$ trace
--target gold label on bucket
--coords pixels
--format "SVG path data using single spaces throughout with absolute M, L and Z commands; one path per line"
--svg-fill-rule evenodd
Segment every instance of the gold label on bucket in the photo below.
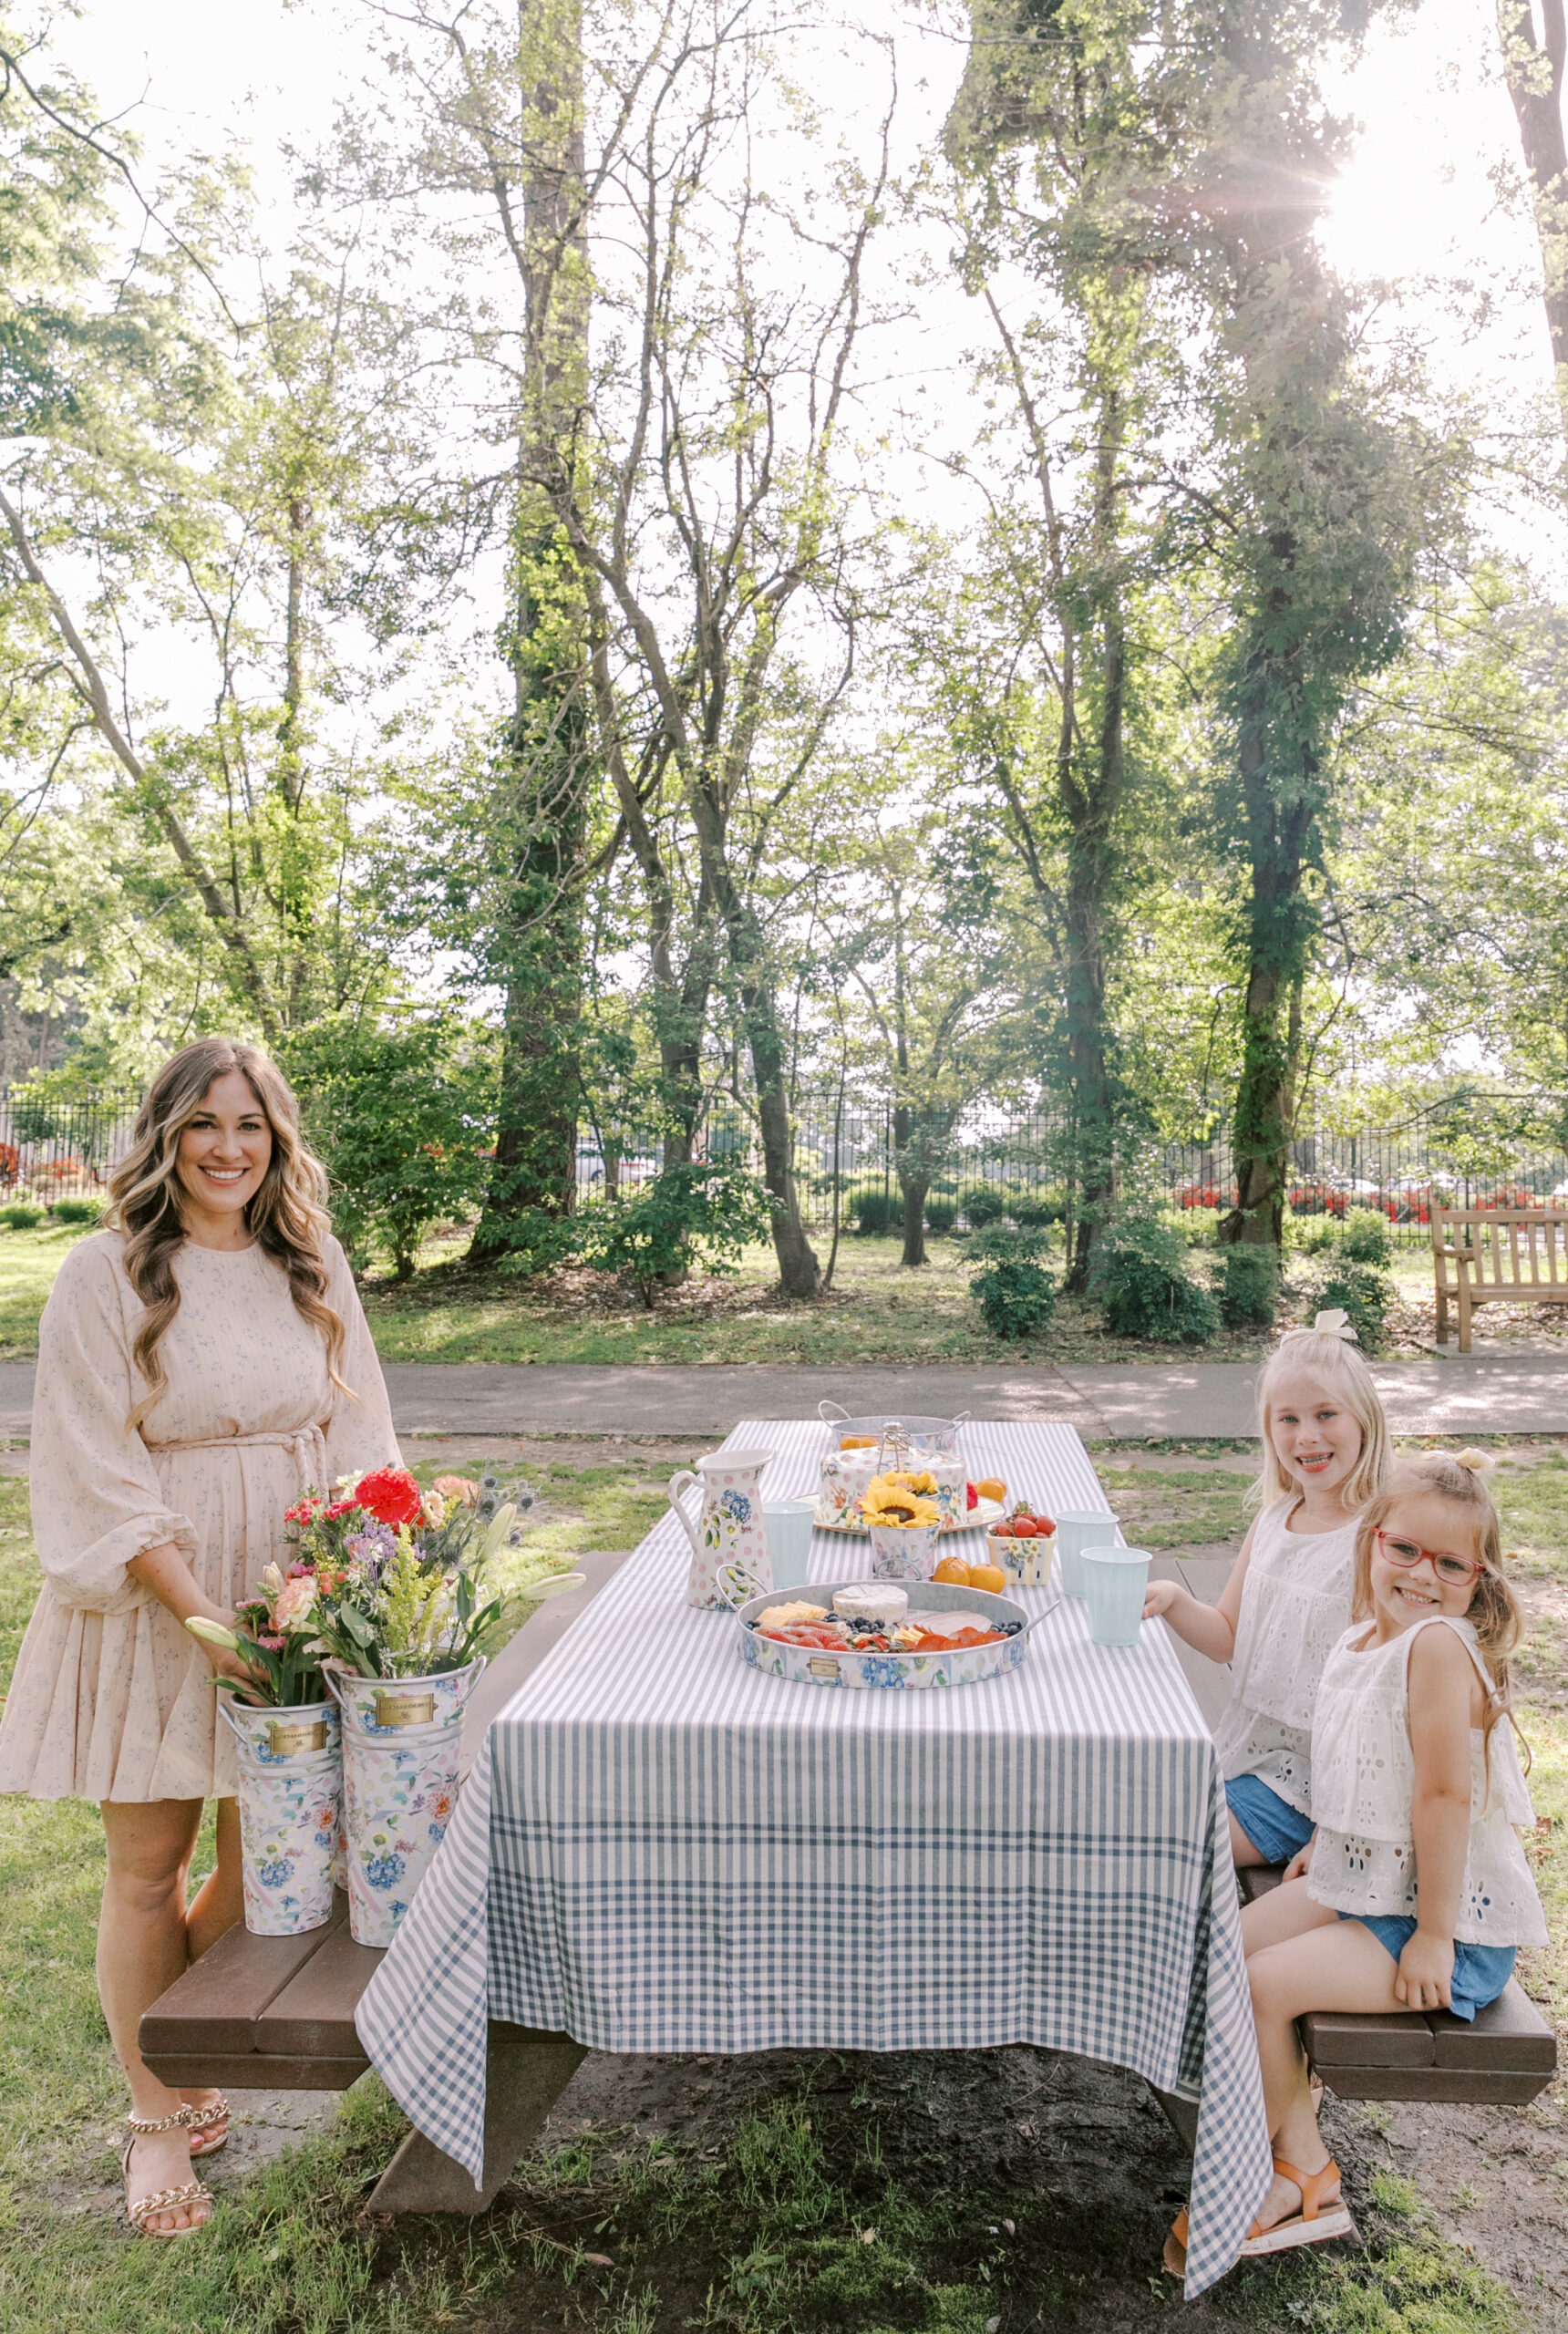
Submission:
M 329 1738 L 327 1722 L 323 1719 L 310 1721 L 271 1721 L 268 1730 L 270 1753 L 274 1759 L 326 1749 Z
M 841 1664 L 835 1657 L 811 1657 L 807 1665 L 809 1672 L 812 1677 L 827 1679 L 839 1678 L 841 1671 Z
M 376 1722 L 380 1728 L 394 1729 L 432 1722 L 435 1716 L 435 1697 L 432 1690 L 420 1692 L 382 1691 L 376 1696 Z

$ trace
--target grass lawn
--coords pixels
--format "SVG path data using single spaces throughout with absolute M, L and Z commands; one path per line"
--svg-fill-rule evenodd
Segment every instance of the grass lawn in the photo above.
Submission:
M 30 1232 L 18 1232 L 0 1227 L 0 1359 L 36 1350 L 37 1322 L 61 1260 L 75 1242 L 91 1230 L 90 1226 L 45 1226 Z
M 91 1948 L 102 1854 L 95 1810 L 0 1801 L 0 2323 L 8 2334 L 674 2334 L 689 2328 L 769 2334 L 1148 2334 L 1174 2322 L 1267 2334 L 1511 2334 L 1523 2323 L 1506 2290 L 1441 2235 L 1418 2184 L 1378 2160 L 1376 2112 L 1365 2116 L 1366 2160 L 1350 2168 L 1366 2246 L 1247 2266 L 1190 2311 L 1156 2273 L 1157 2239 L 1171 2205 L 1152 2193 L 1122 2215 L 1084 2211 L 1081 2193 L 1029 2190 L 985 2122 L 959 2147 L 944 2140 L 926 2102 L 934 2062 L 823 2054 L 757 2071 L 756 2104 L 687 2140 L 645 2140 L 608 2117 L 522 2164 L 497 2206 L 479 2222 L 365 2226 L 362 2199 L 404 2126 L 374 2077 L 355 2087 L 331 2128 L 243 2181 L 211 2169 L 222 2208 L 207 2235 L 184 2246 L 159 2246 L 124 2235 L 114 2213 L 119 2089 L 93 1988 Z M 663 1502 L 642 1461 L 597 1465 L 587 1450 L 527 1465 L 543 1503 L 536 1552 L 556 1564 L 590 1546 L 626 1544 Z M 1235 1536 L 1244 1476 L 1235 1472 L 1123 1469 L 1107 1474 L 1112 1499 L 1145 1541 L 1178 1546 Z M 1568 1597 L 1568 1468 L 1551 1463 L 1502 1476 L 1511 1535 L 1534 1597 Z M 0 1686 L 37 1584 L 20 1479 L 0 1477 Z M 1537 1802 L 1568 1818 L 1568 1720 L 1556 1705 L 1560 1672 L 1549 1634 L 1531 1674 Z M 1558 1945 L 1531 1961 L 1532 1990 L 1568 2012 L 1568 1863 L 1546 1839 L 1541 1874 Z M 1116 2132 L 1087 2129 L 1080 2164 L 1116 2156 Z M 1064 2121 L 1104 2122 L 1064 2106 Z

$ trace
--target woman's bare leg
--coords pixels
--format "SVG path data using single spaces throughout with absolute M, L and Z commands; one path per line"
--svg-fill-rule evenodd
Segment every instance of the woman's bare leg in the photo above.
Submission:
M 243 1903 L 238 1801 L 231 1797 L 216 1802 L 216 1865 L 200 1888 L 185 1916 L 190 1960 L 199 1959 L 222 1934 L 242 1918 Z
M 1307 2062 L 1294 2021 L 1307 2010 L 1339 2010 L 1368 2013 L 1400 2008 L 1392 1992 L 1398 1964 L 1360 1921 L 1340 1921 L 1332 1910 L 1313 1903 L 1301 1881 L 1286 1885 L 1243 1912 L 1243 1932 L 1271 2143 L 1274 2153 L 1311 2174 L 1329 2163 L 1309 2092 Z M 1298 2184 L 1277 2174 L 1257 2218 L 1264 2229 L 1299 2211 L 1303 2198 Z
M 201 1801 L 101 1803 L 108 1862 L 98 1938 L 97 1970 L 99 1995 L 116 2053 L 126 2074 L 135 2115 L 158 2121 L 180 2110 L 181 2096 L 149 2071 L 140 2055 L 138 2037 L 140 2016 L 189 1965 L 183 1890 L 201 1813 Z M 137 2139 L 127 2188 L 132 2198 L 182 2185 L 191 2178 L 188 2133 L 180 2129 Z M 153 2216 L 150 2226 L 169 2231 L 200 2224 L 211 2208 L 183 2205 Z

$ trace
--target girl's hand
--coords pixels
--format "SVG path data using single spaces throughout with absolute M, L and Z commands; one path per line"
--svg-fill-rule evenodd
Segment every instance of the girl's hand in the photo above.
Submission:
M 1179 1583 L 1166 1580 L 1150 1583 L 1147 1588 L 1142 1613 L 1142 1619 L 1166 1616 L 1175 1604 L 1187 1594 Z
M 1284 1883 L 1305 1876 L 1309 1870 L 1313 1848 L 1315 1839 L 1315 1834 L 1284 1866 L 1282 1877 Z
M 1455 1957 L 1453 1940 L 1428 1934 L 1418 1928 L 1401 1953 L 1394 1988 L 1396 1998 L 1416 2012 L 1451 2007 L 1451 1981 Z

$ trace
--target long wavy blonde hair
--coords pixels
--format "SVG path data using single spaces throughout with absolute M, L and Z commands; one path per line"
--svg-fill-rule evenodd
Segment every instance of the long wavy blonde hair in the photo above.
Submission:
M 159 1069 L 137 1116 L 129 1151 L 111 1174 L 106 1224 L 122 1234 L 126 1273 L 147 1310 L 133 1346 L 133 1358 L 148 1386 L 127 1422 L 135 1430 L 168 1385 L 158 1348 L 181 1307 L 172 1258 L 188 1234 L 181 1213 L 178 1162 L 181 1135 L 202 1110 L 213 1081 L 232 1070 L 243 1075 L 272 1131 L 272 1156 L 262 1184 L 244 1208 L 246 1225 L 263 1252 L 286 1273 L 296 1310 L 325 1337 L 329 1378 L 350 1399 L 357 1399 L 340 1375 L 346 1325 L 326 1299 L 328 1277 L 325 1260 L 326 1173 L 300 1137 L 297 1102 L 283 1074 L 266 1054 L 252 1046 L 212 1037 L 187 1045 Z

